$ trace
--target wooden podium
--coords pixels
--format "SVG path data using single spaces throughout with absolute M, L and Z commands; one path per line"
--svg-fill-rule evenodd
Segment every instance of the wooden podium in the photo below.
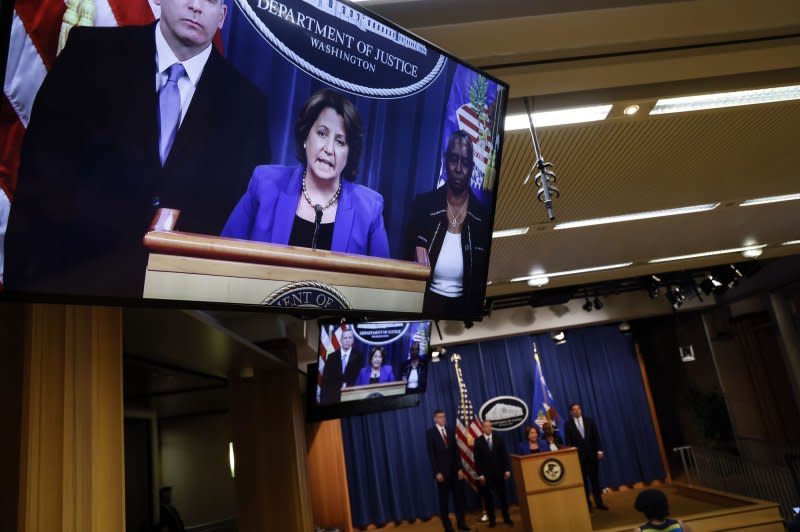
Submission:
M 173 231 L 180 211 L 169 209 L 159 209 L 149 231 L 144 238 L 144 244 L 150 252 L 145 279 L 143 297 L 148 298 L 260 305 L 291 308 L 313 308 L 329 310 L 366 309 L 370 310 L 415 313 L 421 313 L 426 282 L 430 274 L 430 267 L 411 262 L 320 250 Z
M 516 491 L 525 530 L 535 532 L 562 531 L 579 532 L 592 530 L 577 449 L 569 448 L 558 451 L 525 455 L 512 455 L 512 468 L 515 481 Z
M 341 402 L 351 401 L 377 397 L 390 397 L 405 394 L 406 388 L 406 382 L 402 381 L 392 381 L 394 382 L 381 383 L 347 387 L 341 390 Z

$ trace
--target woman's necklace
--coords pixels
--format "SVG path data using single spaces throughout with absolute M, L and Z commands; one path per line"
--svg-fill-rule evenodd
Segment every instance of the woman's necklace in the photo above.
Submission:
M 306 182 L 306 169 L 304 169 L 302 181 L 302 192 L 304 197 L 307 202 L 311 207 L 315 207 L 317 205 L 311 200 L 310 196 L 307 191 Z M 342 188 L 342 182 L 340 176 L 338 187 L 336 192 L 324 206 L 321 206 L 322 210 L 325 210 L 335 203 L 340 195 Z
M 452 217 L 450 225 L 454 229 L 458 226 L 459 220 L 459 219 L 464 212 L 466 208 L 467 204 L 465 201 L 460 210 L 457 214 Z

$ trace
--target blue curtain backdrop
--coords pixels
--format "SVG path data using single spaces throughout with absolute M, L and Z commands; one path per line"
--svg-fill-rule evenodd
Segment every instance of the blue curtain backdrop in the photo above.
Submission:
M 498 395 L 514 395 L 532 404 L 534 368 L 531 341 L 536 340 L 547 382 L 555 398 L 557 411 L 565 417 L 568 403 L 581 401 L 586 415 L 596 419 L 606 455 L 600 466 L 601 484 L 611 487 L 664 478 L 665 474 L 632 341 L 612 325 L 568 331 L 566 344 L 556 346 L 548 334 L 516 337 L 455 347 L 449 351 L 462 354 L 462 371 L 475 411 L 487 400 Z M 358 526 L 433 517 L 437 512 L 437 497 L 425 447 L 425 432 L 432 424 L 432 412 L 439 407 L 446 411 L 449 425 L 454 425 L 457 405 L 456 381 L 452 364 L 447 360 L 430 365 L 427 391 L 418 407 L 343 419 L 343 435 L 353 523 Z M 513 453 L 525 436 L 521 428 L 508 432 L 498 432 Z M 468 500 L 475 508 L 478 500 L 471 495 Z

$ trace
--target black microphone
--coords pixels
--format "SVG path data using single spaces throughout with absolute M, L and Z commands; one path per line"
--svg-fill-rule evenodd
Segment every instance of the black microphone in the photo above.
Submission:
M 321 205 L 315 203 L 314 207 L 316 215 L 315 216 L 315 224 L 311 248 L 316 249 L 317 247 L 318 235 L 323 214 L 323 209 Z

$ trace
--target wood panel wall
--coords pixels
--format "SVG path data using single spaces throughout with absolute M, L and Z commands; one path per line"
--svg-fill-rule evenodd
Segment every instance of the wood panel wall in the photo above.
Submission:
M 289 368 L 271 371 L 255 370 L 253 377 L 243 378 L 236 376 L 231 379 L 231 411 L 234 446 L 236 462 L 235 475 L 238 528 L 241 532 L 260 532 L 268 530 L 302 531 L 313 530 L 312 515 L 306 468 L 306 455 L 305 428 L 301 397 L 296 371 Z

